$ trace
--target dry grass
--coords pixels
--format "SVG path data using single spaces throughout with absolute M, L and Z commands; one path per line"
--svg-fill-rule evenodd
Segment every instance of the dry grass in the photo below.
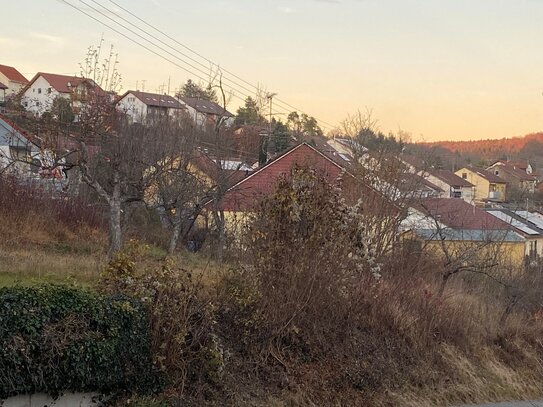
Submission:
M 0 286 L 19 284 L 50 283 L 76 283 L 84 285 L 89 285 L 94 283 L 105 263 L 105 258 L 101 253 L 87 254 L 77 254 L 53 252 L 49 250 L 41 250 L 37 248 L 24 248 L 20 249 L 0 249 Z

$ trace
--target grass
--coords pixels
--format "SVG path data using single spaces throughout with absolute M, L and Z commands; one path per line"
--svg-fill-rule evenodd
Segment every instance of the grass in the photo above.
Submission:
M 55 243 L 54 245 L 44 246 L 27 246 L 19 248 L 9 247 L 0 247 L 0 286 L 10 286 L 18 284 L 29 285 L 40 283 L 60 283 L 90 286 L 97 282 L 101 271 L 108 262 L 104 250 L 93 248 L 82 248 L 66 243 Z M 180 249 L 173 258 L 174 262 L 177 266 L 190 271 L 201 278 L 204 285 L 211 284 L 219 273 L 225 272 L 225 268 L 220 266 L 204 254 L 190 252 Z M 158 265 L 167 252 L 156 246 L 149 246 L 144 255 L 141 269 Z
M 78 254 L 55 252 L 47 249 L 35 248 L 24 248 L 20 249 L 0 249 L 0 286 L 8 286 L 16 284 L 55 283 L 75 283 L 87 286 L 92 284 L 97 280 L 100 271 L 105 263 L 105 257 L 100 254 Z

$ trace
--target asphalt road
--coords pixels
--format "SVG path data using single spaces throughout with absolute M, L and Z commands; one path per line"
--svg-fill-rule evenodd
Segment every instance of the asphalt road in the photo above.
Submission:
M 533 401 L 513 402 L 493 403 L 474 406 L 458 406 L 461 407 L 543 407 L 543 400 L 539 400 L 541 401 Z

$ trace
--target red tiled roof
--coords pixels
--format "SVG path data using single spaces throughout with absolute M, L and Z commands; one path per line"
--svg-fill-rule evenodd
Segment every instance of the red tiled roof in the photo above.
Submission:
M 522 181 L 537 181 L 537 179 L 534 175 L 530 174 L 527 174 L 525 170 L 520 169 L 519 167 L 515 167 L 507 165 L 503 165 L 499 166 L 493 168 L 499 172 L 503 172 L 511 176 L 512 177 Z
M 9 66 L 4 65 L 0 65 L 0 72 L 3 74 L 11 81 L 17 82 L 25 84 L 29 82 L 28 81 L 16 68 Z
M 306 143 L 302 143 L 288 151 L 230 188 L 224 197 L 222 205 L 223 210 L 232 211 L 238 211 L 251 210 L 260 198 L 271 193 L 275 185 L 280 176 L 287 174 L 295 165 L 306 166 L 314 169 L 331 182 L 336 182 L 343 170 L 340 166 Z
M 84 82 L 89 83 L 90 86 L 94 87 L 98 90 L 104 92 L 93 80 L 76 76 L 72 76 L 39 72 L 34 76 L 34 77 L 27 85 L 23 91 L 23 92 L 31 86 L 39 77 L 43 77 L 54 89 L 60 93 L 73 93 L 73 89 L 77 87 Z
M 462 199 L 450 198 L 432 198 L 423 200 L 419 203 L 414 205 L 414 208 L 430 216 L 441 223 L 450 228 L 468 230 L 508 230 L 512 228 L 509 224 L 470 204 Z
M 494 163 L 491 167 L 495 166 L 496 164 L 500 164 L 504 166 L 514 167 L 518 169 L 525 170 L 527 169 L 529 164 L 527 160 L 508 161 L 504 160 L 499 160 Z

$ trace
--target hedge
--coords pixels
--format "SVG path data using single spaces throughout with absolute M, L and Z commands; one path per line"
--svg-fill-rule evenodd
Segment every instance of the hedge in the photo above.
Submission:
M 145 394 L 156 390 L 158 381 L 152 366 L 148 319 L 143 305 L 136 300 L 123 296 L 103 296 L 86 289 L 52 285 L 45 286 L 0 288 L 0 399 L 15 395 L 42 392 L 57 396 L 65 391 L 84 392 L 98 392 L 106 394 L 133 393 Z

